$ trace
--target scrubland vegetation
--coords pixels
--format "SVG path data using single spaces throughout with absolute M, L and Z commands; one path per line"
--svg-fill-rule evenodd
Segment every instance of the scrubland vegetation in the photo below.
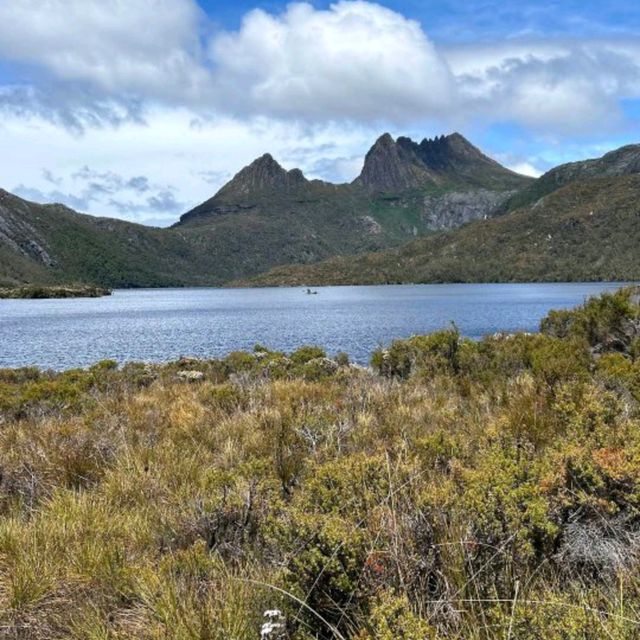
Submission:
M 14 287 L 0 288 L 0 298 L 25 299 L 66 298 L 75 298 L 88 297 L 93 298 L 107 296 L 111 294 L 110 290 L 102 287 L 91 285 L 46 286 L 42 285 L 24 285 L 26 286 Z
M 307 347 L 287 356 L 257 346 L 254 353 L 236 353 L 220 361 L 185 360 L 161 366 L 101 362 L 90 369 L 55 374 L 29 369 L 0 371 L 0 637 L 13 638 L 233 640 L 255 638 L 387 640 L 573 639 L 636 638 L 640 636 L 640 310 L 633 289 L 593 299 L 575 311 L 551 313 L 539 334 L 494 336 L 475 342 L 461 338 L 455 329 L 397 342 L 374 355 L 371 370 L 350 365 L 344 353 L 330 361 L 319 348 Z

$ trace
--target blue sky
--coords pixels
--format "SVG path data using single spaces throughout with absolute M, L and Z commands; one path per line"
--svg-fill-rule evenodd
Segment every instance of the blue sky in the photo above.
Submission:
M 558 0 L 547 2 L 525 0 L 516 2 L 501 2 L 493 0 L 451 0 L 445 1 L 413 0 L 379 1 L 379 3 L 412 19 L 419 21 L 434 39 L 444 42 L 472 42 L 500 37 L 516 37 L 524 33 L 538 34 L 544 37 L 568 36 L 573 37 L 598 36 L 609 34 L 638 34 L 640 30 L 640 6 L 628 1 L 614 0 Z M 227 29 L 237 29 L 244 15 L 250 10 L 259 8 L 271 13 L 282 12 L 289 3 L 275 0 L 260 2 L 249 0 L 237 0 L 231 3 L 220 0 L 201 0 L 199 4 L 207 15 L 213 20 Z M 333 3 L 329 1 L 310 1 L 316 9 L 326 9 Z
M 285 167 L 299 166 L 307 175 L 335 181 L 350 181 L 359 171 L 364 153 L 383 131 L 420 138 L 458 130 L 496 159 L 517 170 L 536 175 L 559 163 L 599 155 L 620 145 L 640 141 L 640 5 L 619 1 L 496 2 L 492 0 L 286 2 L 198 0 L 12 0 L 0 6 L 0 144 L 15 151 L 0 158 L 0 186 L 37 201 L 60 201 L 82 211 L 161 225 L 171 224 L 183 210 L 208 197 L 248 161 L 269 150 Z

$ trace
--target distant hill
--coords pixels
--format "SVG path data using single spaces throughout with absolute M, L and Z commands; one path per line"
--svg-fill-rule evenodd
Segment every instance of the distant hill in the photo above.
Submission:
M 418 143 L 384 134 L 366 155 L 361 175 L 351 184 L 335 184 L 307 179 L 299 169 L 285 170 L 267 153 L 243 169 L 213 197 L 188 212 L 170 229 L 157 229 L 116 220 L 83 215 L 61 205 L 38 205 L 4 192 L 0 195 L 0 284 L 86 282 L 115 287 L 130 286 L 219 285 L 230 280 L 252 277 L 277 265 L 310 264 L 333 256 L 365 253 L 402 245 L 415 238 L 490 216 L 533 181 L 510 171 L 487 157 L 458 133 Z
M 0 284 L 7 285 L 26 283 L 89 282 L 119 287 L 134 286 L 162 286 L 181 283 L 180 271 L 187 269 L 193 258 L 189 244 L 160 230 L 118 220 L 82 215 L 62 205 L 42 205 L 28 202 L 0 189 Z
M 640 280 L 640 145 L 632 145 L 612 152 L 599 159 L 568 164 L 555 168 L 505 202 L 491 219 L 473 222 L 459 229 L 422 238 L 395 249 L 353 257 L 338 257 L 307 267 L 281 266 L 248 282 L 257 285 L 335 284 L 409 282 L 632 280 Z

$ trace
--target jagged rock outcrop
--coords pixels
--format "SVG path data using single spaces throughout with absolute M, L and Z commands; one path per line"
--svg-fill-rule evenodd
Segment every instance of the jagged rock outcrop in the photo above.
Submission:
M 511 171 L 484 154 L 459 133 L 423 140 L 419 144 L 407 137 L 399 137 L 395 142 L 388 132 L 380 137 L 366 156 L 362 172 L 354 183 L 370 190 L 387 192 L 432 186 L 455 185 L 480 187 L 499 190 L 523 188 L 530 180 Z
M 255 204 L 252 200 L 256 196 L 262 198 L 265 194 L 277 192 L 281 195 L 298 191 L 309 183 L 300 169 L 285 170 L 270 154 L 266 153 L 241 170 L 210 199 L 181 216 L 180 223 L 208 216 L 213 216 L 246 212 L 254 208 Z
M 390 134 L 386 133 L 380 137 L 366 155 L 364 165 L 360 175 L 353 183 L 362 186 L 368 189 L 389 192 L 417 188 L 430 184 L 438 184 L 440 180 L 439 176 L 432 172 L 420 159 L 412 148 L 395 142 Z
M 220 190 L 217 195 L 221 197 L 228 195 L 244 195 L 269 189 L 282 190 L 289 190 L 303 185 L 308 182 L 300 169 L 285 170 L 270 154 L 266 153 L 236 174 L 233 179 Z
M 493 215 L 494 211 L 514 193 L 513 191 L 492 191 L 484 189 L 480 189 L 462 192 L 450 192 L 440 196 L 424 196 L 424 211 L 422 217 L 428 229 L 433 230 L 439 230 L 452 229 L 475 220 L 485 219 Z

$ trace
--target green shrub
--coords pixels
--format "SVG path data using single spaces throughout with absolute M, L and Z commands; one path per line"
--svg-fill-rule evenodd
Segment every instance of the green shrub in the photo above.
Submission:
M 407 340 L 394 341 L 388 349 L 379 349 L 372 356 L 371 365 L 380 375 L 404 379 L 408 377 L 414 372 L 419 372 L 424 375 L 433 375 L 439 373 L 457 374 L 460 368 L 459 353 L 461 342 L 460 335 L 455 325 L 452 329 L 438 332 L 425 336 L 415 336 Z
M 289 355 L 290 359 L 296 364 L 304 364 L 314 359 L 327 357 L 324 349 L 316 346 L 303 346 Z

